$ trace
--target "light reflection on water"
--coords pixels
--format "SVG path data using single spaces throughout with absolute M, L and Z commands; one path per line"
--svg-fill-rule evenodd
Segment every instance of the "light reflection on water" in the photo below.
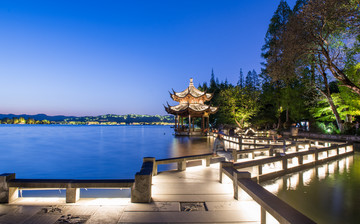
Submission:
M 64 178 L 69 179 L 73 178 L 92 179 L 121 178 L 134 178 L 134 174 L 140 170 L 143 157 L 153 157 L 157 159 L 206 153 L 211 152 L 211 140 L 205 137 L 192 138 L 186 137 L 176 137 L 172 136 L 173 130 L 168 126 L 81 126 L 59 125 L 0 125 L 0 173 L 14 172 L 18 178 Z M 168 169 L 172 166 L 165 166 L 159 169 Z
M 267 189 L 318 223 L 360 223 L 360 155 L 356 152 L 355 154 L 342 159 L 318 166 L 315 168 L 296 173 L 272 180 L 260 183 Z

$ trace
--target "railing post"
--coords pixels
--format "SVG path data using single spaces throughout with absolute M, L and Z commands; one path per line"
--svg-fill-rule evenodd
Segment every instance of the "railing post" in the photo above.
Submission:
M 223 168 L 225 167 L 229 167 L 233 166 L 233 163 L 231 162 L 221 161 L 223 162 L 220 162 L 219 177 L 219 182 L 222 183 L 223 177 Z
M 239 139 L 239 150 L 242 150 L 243 149 L 242 145 L 243 147 L 242 142 L 242 137 L 241 136 L 237 139 Z
M 238 172 L 235 170 L 234 169 L 233 176 L 233 185 L 234 195 L 234 199 L 238 200 L 238 186 L 237 182 L 238 178 Z
M 298 157 L 298 161 L 299 165 L 303 165 L 303 155 L 299 155 Z
M 66 203 L 75 203 L 79 200 L 80 196 L 80 189 L 78 188 L 73 188 L 69 187 L 67 188 L 66 189 Z
M 340 145 L 336 144 L 336 155 L 339 155 L 339 146 Z
M 288 168 L 288 160 L 287 156 L 284 156 L 282 160 L 282 164 L 283 170 L 287 170 Z
M 269 156 L 273 156 L 274 154 L 273 146 L 271 144 L 269 147 Z
M 210 165 L 211 158 L 209 155 L 208 158 L 207 156 L 205 160 L 206 166 L 207 167 L 211 166 Z
M 178 162 L 178 171 L 182 171 L 186 170 L 186 160 L 185 159 L 182 161 Z
M 8 186 L 8 182 L 13 179 L 15 179 L 15 173 L 3 173 L 5 174 L 0 174 L 0 203 L 10 203 L 17 199 L 18 197 L 18 188 L 13 188 Z
M 132 188 L 131 193 L 131 202 L 134 203 L 150 203 L 151 201 L 152 193 L 151 189 L 152 181 L 152 177 L 155 158 L 151 157 L 145 157 L 143 160 L 143 164 L 140 171 L 135 174 L 135 182 Z
M 261 224 L 266 224 L 266 211 L 261 205 Z
M 258 166 L 258 176 L 262 175 L 262 164 L 261 164 L 259 165 Z
M 237 162 L 237 150 L 235 149 L 230 150 L 232 151 L 232 155 L 234 163 L 235 162 Z
M 242 179 L 245 178 L 250 179 L 251 177 L 251 173 L 247 172 L 242 172 L 238 171 L 235 169 L 234 168 L 233 177 L 233 181 L 234 195 L 234 199 L 238 200 L 239 198 L 239 193 L 238 189 L 239 187 L 238 183 L 238 179 Z
M 296 152 L 300 151 L 299 150 L 299 143 L 297 141 L 295 142 Z
M 315 148 L 314 156 L 315 158 L 315 162 L 319 161 L 318 160 L 318 152 Z

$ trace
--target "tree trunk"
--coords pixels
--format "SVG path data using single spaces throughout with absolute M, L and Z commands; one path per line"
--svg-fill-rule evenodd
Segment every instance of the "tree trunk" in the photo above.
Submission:
M 279 129 L 281 125 L 281 113 L 280 113 L 278 118 L 278 122 L 277 129 Z
M 287 107 L 286 112 L 286 123 L 290 122 L 289 121 L 289 109 Z
M 242 129 L 242 125 L 241 124 L 242 122 L 237 121 L 236 117 L 235 119 L 234 119 L 237 125 Z
M 345 131 L 344 130 L 340 116 L 338 112 L 331 96 L 331 94 L 328 82 L 326 71 L 324 64 L 322 62 L 320 55 L 318 55 L 318 62 L 319 67 L 318 68 L 320 73 L 323 77 L 323 83 L 325 86 L 325 91 L 322 91 L 321 88 L 317 88 L 320 92 L 321 93 L 325 96 L 329 103 L 332 111 L 336 119 L 337 125 L 340 131 L 341 132 Z
M 329 103 L 331 108 L 336 119 L 337 125 L 340 131 L 343 132 L 344 130 L 342 123 L 342 121 L 338 112 L 331 96 L 327 97 L 327 99 Z

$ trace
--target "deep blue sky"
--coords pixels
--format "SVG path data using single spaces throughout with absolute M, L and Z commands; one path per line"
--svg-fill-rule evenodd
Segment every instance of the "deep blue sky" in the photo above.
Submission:
M 162 106 L 168 101 L 172 105 L 177 104 L 171 100 L 168 90 L 183 91 L 187 86 L 192 76 L 196 87 L 200 83 L 209 82 L 212 68 L 216 77 L 233 83 L 237 83 L 240 67 L 246 73 L 254 68 L 259 73 L 261 66 L 261 47 L 271 18 L 281 0 L 221 0 L 215 1 L 205 0 L 115 1 L 27 1 L 0 1 L 0 84 L 0 113 L 30 114 L 45 113 L 49 115 L 75 115 L 126 114 L 130 113 L 143 114 L 166 114 Z M 292 8 L 296 0 L 288 0 L 289 4 Z

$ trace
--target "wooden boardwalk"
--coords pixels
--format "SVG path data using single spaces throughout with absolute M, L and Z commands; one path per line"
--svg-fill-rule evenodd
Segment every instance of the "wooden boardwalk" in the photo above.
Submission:
M 260 206 L 245 194 L 240 196 L 241 200 L 238 201 L 233 198 L 233 186 L 231 181 L 219 184 L 219 164 L 213 164 L 209 167 L 192 167 L 183 172 L 175 171 L 168 171 L 160 173 L 153 177 L 153 184 L 152 188 L 153 202 L 149 204 L 135 203 L 130 203 L 130 199 L 81 199 L 77 204 L 66 204 L 64 199 L 40 198 L 42 199 L 26 198 L 20 198 L 12 204 L 0 204 L 0 223 L 12 223 L 17 224 L 24 223 L 28 224 L 33 223 L 49 224 L 60 223 L 178 223 L 260 223 Z

